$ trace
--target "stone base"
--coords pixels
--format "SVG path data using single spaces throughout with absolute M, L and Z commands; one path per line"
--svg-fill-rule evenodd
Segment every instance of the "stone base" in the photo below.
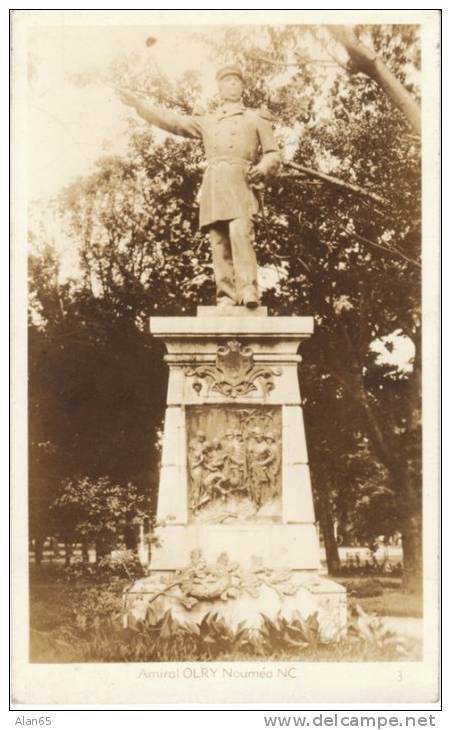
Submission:
M 229 305 L 231 306 L 197 306 L 197 317 L 215 317 L 219 316 L 238 317 L 244 317 L 261 316 L 266 317 L 268 313 L 267 307 L 260 306 L 252 309 L 244 306 Z
M 313 334 L 313 317 L 268 317 L 266 308 L 232 307 L 198 307 L 197 317 L 159 317 L 151 319 L 151 334 L 163 340 L 167 350 L 165 360 L 170 369 L 163 439 L 157 514 L 157 534 L 160 544 L 152 547 L 150 576 L 137 582 L 125 598 L 127 616 L 157 621 L 168 610 L 181 622 L 200 622 L 207 613 L 217 614 L 233 627 L 242 622 L 251 629 L 260 627 L 263 614 L 273 619 L 280 615 L 287 619 L 317 615 L 324 640 L 336 639 L 346 628 L 346 589 L 320 576 L 320 562 L 299 382 L 299 346 Z
M 268 582 L 259 586 L 257 595 L 243 591 L 235 597 L 225 598 L 220 597 L 194 601 L 192 606 L 182 602 L 184 595 L 177 586 L 168 590 L 168 586 L 177 582 L 177 575 L 153 572 L 148 577 L 138 580 L 125 595 L 125 623 L 144 620 L 155 624 L 169 609 L 174 619 L 183 624 L 199 624 L 207 613 L 219 615 L 233 630 L 243 621 L 247 628 L 258 630 L 263 622 L 262 614 L 274 621 L 279 615 L 290 621 L 301 616 L 304 620 L 316 613 L 319 623 L 321 641 L 336 641 L 346 633 L 347 619 L 346 591 L 344 587 L 326 578 L 306 573 L 293 571 L 290 580 L 290 588 L 295 587 L 291 595 L 284 595 L 280 584 Z M 169 592 L 160 595 L 165 589 Z
M 251 523 L 247 525 L 205 525 L 199 524 L 177 525 L 167 525 L 156 530 L 156 535 L 160 541 L 160 546 L 152 546 L 151 565 L 153 570 L 161 571 L 181 569 L 188 564 L 193 551 L 200 550 L 215 561 L 222 552 L 228 553 L 230 559 L 240 562 L 248 560 L 254 555 L 262 560 L 265 565 L 276 567 L 286 567 L 290 569 L 300 569 L 317 572 L 320 566 L 319 544 L 315 524 L 268 524 L 256 525 Z

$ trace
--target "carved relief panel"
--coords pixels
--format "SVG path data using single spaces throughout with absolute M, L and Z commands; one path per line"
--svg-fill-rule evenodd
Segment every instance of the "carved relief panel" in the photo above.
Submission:
M 188 447 L 189 515 L 190 521 L 224 524 L 250 522 L 281 522 L 281 408 L 276 406 L 245 407 L 236 405 L 188 406 L 186 410 Z

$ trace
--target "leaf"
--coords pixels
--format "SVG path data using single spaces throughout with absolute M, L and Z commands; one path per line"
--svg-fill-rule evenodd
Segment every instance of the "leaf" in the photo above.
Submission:
M 174 628 L 174 622 L 170 610 L 165 612 L 163 617 L 160 629 L 159 634 L 162 640 L 165 640 L 170 638 L 173 632 Z
M 190 610 L 196 605 L 198 604 L 198 600 L 196 598 L 189 596 L 188 596 L 181 598 L 180 601 L 184 607 Z
M 203 637 L 203 641 L 208 644 L 214 644 L 216 643 L 216 639 L 213 637 L 206 635 L 208 636 Z
M 304 648 L 308 646 L 308 644 L 303 638 L 299 638 L 297 639 L 292 637 L 288 632 L 284 632 L 283 636 L 282 634 L 282 639 L 283 643 L 290 645 L 288 646 L 300 647 Z

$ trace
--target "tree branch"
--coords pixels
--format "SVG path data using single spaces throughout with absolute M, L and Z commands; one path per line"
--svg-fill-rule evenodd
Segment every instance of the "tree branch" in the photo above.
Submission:
M 337 223 L 340 230 L 349 236 L 355 238 L 363 243 L 367 244 L 392 254 L 394 253 L 421 270 L 421 263 L 407 256 L 395 246 L 387 246 L 376 242 L 363 236 L 343 225 L 339 217 L 336 215 L 331 214 L 333 218 Z
M 361 196 L 369 198 L 378 203 L 385 206 L 389 206 L 389 202 L 379 195 L 359 186 L 349 183 L 337 178 L 293 162 L 284 162 L 285 166 L 309 176 L 322 180 L 322 181 Z
M 399 108 L 416 133 L 420 136 L 421 130 L 421 116 L 420 107 L 413 97 L 373 50 L 361 43 L 351 27 L 334 25 L 329 27 L 330 32 L 334 39 L 344 47 L 349 55 L 348 68 L 351 74 L 362 73 L 374 80 L 383 90 L 394 104 Z
M 319 59 L 311 59 L 307 57 L 303 57 L 297 53 L 296 55 L 299 60 L 296 62 L 289 62 L 281 61 L 257 54 L 250 54 L 250 58 L 257 61 L 271 65 L 284 68 L 294 67 L 299 68 L 306 65 L 342 65 L 335 59 L 331 60 Z
M 144 100 L 148 100 L 150 96 L 157 97 L 157 104 L 162 102 L 170 107 L 174 106 L 180 109 L 187 114 L 192 114 L 192 105 L 184 99 L 174 97 L 160 90 L 151 94 L 149 93 L 149 89 L 143 86 L 136 84 L 124 84 L 120 87 L 122 88 L 143 97 Z M 113 87 L 115 93 L 117 90 L 117 86 Z
M 375 242 L 362 236 L 356 232 L 348 229 L 347 227 L 341 226 L 341 228 L 346 234 L 358 239 L 360 241 L 386 251 L 390 253 L 394 253 L 396 254 L 408 262 L 414 265 L 421 270 L 421 265 L 418 261 L 407 256 L 396 247 L 393 246 L 391 247 Z

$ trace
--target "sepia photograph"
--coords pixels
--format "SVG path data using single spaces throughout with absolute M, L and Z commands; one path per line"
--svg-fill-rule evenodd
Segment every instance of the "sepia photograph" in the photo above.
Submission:
M 13 581 L 18 620 L 13 632 L 13 679 L 20 702 L 107 702 L 131 702 L 188 701 L 194 680 L 198 702 L 284 700 L 434 702 L 438 691 L 438 306 L 439 62 L 440 16 L 438 11 L 17 11 L 12 12 L 12 148 L 17 147 L 12 247 L 17 351 L 12 385 L 20 412 L 13 435 Z

